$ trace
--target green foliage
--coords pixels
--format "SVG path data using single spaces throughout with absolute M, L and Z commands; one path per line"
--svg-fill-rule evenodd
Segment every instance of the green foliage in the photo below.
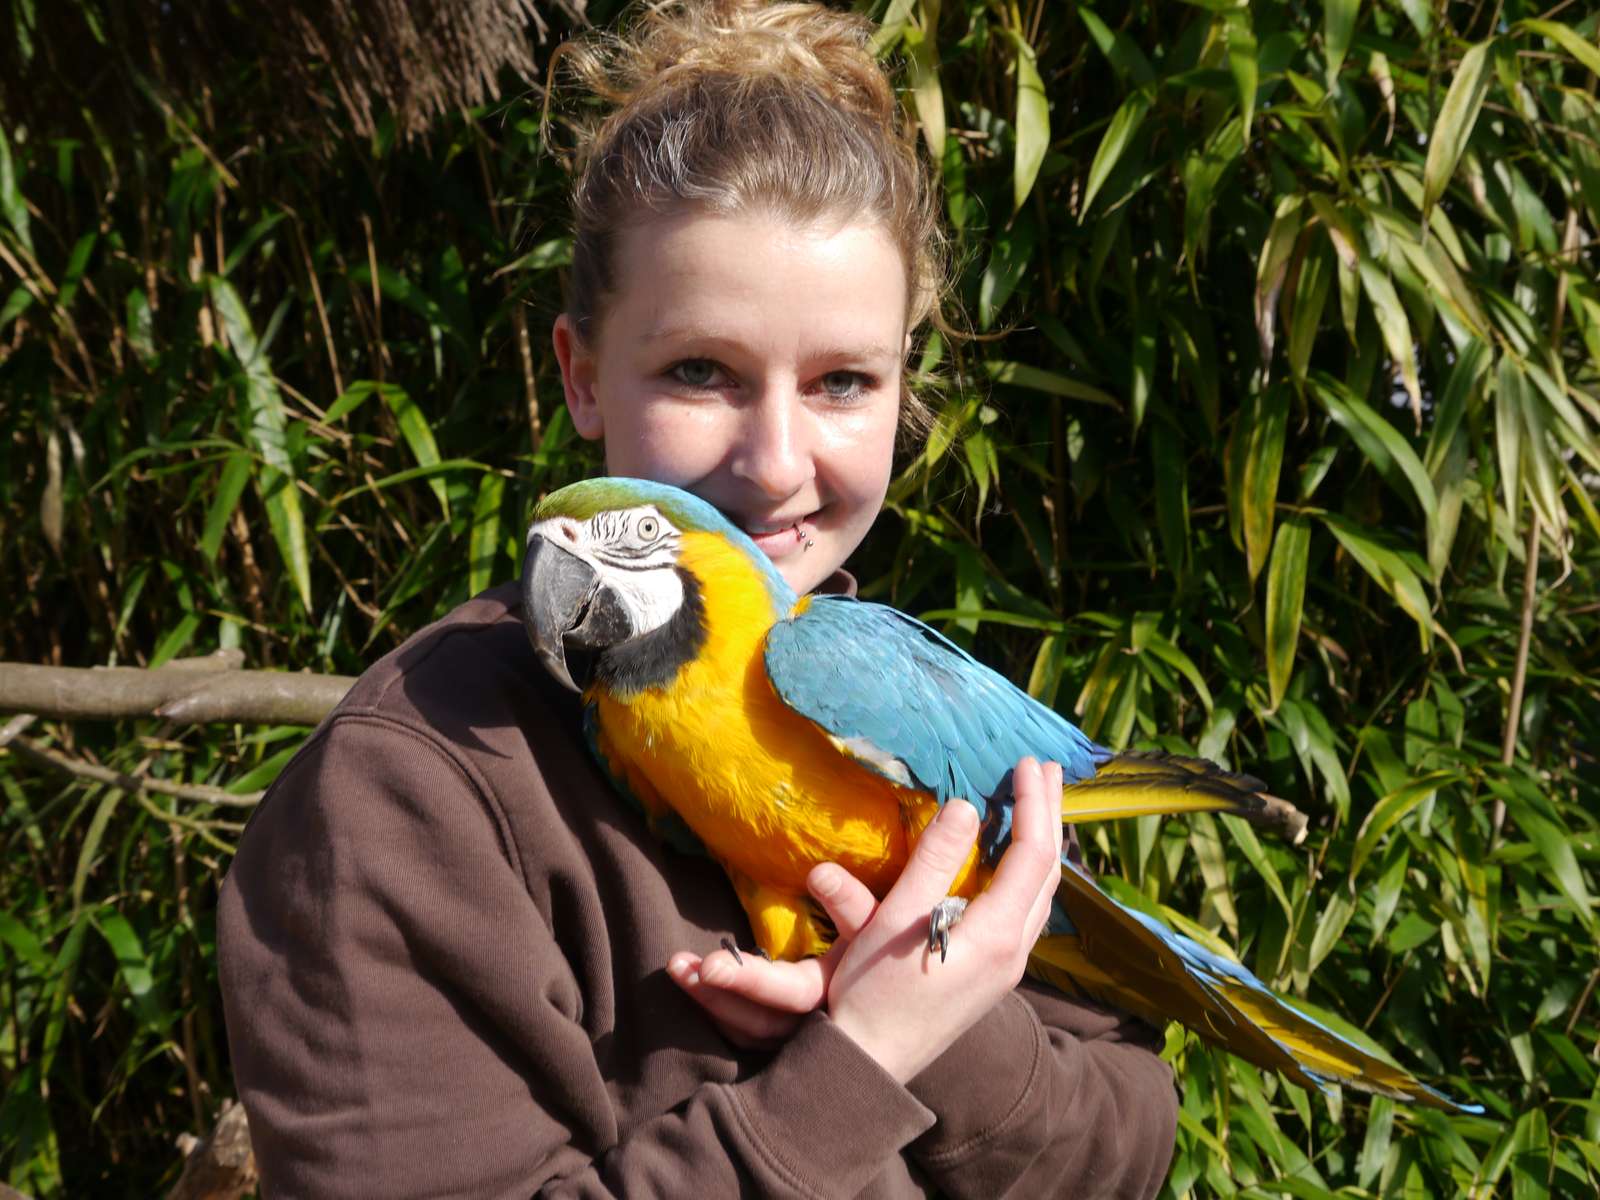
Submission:
M 1256 773 L 1315 817 L 1307 846 L 1295 851 L 1210 818 L 1085 830 L 1095 867 L 1188 930 L 1489 1112 L 1449 1118 L 1354 1096 L 1312 1097 L 1174 1033 L 1168 1047 L 1184 1096 L 1171 1195 L 1595 1195 L 1600 1166 L 1596 924 L 1600 580 L 1600 263 L 1600 52 L 1594 13 L 1507 5 L 1027 5 L 896 0 L 881 42 L 909 63 L 907 101 L 939 163 L 963 265 L 956 294 L 984 339 L 929 338 L 921 367 L 943 378 L 941 425 L 894 485 L 887 514 L 856 562 L 867 591 L 938 621 L 1106 742 L 1200 751 Z M 410 149 L 385 138 L 315 154 L 257 136 L 267 115 L 222 96 L 153 113 L 156 133 L 127 143 L 0 122 L 0 571 L 16 613 L 0 631 L 0 656 L 29 662 L 144 662 L 239 645 L 253 664 L 354 672 L 475 590 L 514 574 L 517 534 L 534 499 L 596 465 L 564 419 L 546 337 L 565 259 L 560 173 L 538 147 L 536 98 L 462 114 Z M 230 1095 L 208 915 L 238 827 L 226 809 L 104 792 L 0 757 L 0 1070 L 13 1080 L 0 1113 L 0 1168 L 38 1194 L 149 1192 L 173 1165 L 169 1139 Z M 55 744 L 127 771 L 254 789 L 276 774 L 303 730 L 167 727 L 48 727 Z M 1527 683 L 1508 765 L 1501 762 L 1529 549 L 1538 556 Z

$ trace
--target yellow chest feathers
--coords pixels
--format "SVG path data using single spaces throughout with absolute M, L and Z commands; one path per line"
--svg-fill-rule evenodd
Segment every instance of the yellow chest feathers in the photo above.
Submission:
M 706 638 L 700 652 L 664 687 L 645 689 L 624 699 L 600 695 L 596 705 L 607 753 L 626 759 L 627 774 L 639 778 L 698 835 L 715 858 L 763 884 L 801 892 L 808 868 L 824 859 L 841 862 L 876 890 L 891 883 L 907 854 L 901 806 L 921 799 L 860 766 L 838 751 L 824 732 L 783 704 L 768 680 L 763 655 L 765 634 L 774 620 L 773 603 L 758 572 L 739 551 L 713 535 L 686 534 L 679 562 L 701 582 Z

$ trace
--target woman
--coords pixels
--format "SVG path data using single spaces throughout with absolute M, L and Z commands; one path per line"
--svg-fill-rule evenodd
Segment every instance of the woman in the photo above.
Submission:
M 971 807 L 956 801 L 922 837 L 902 879 L 879 904 L 838 866 L 817 867 L 809 884 L 841 932 L 827 959 L 779 965 L 714 949 L 749 937 L 737 899 L 714 863 L 658 843 L 590 763 L 576 704 L 537 668 L 509 584 L 472 600 L 371 668 L 278 780 L 245 835 L 220 903 L 222 978 L 234 1064 L 268 1194 L 389 1196 L 647 1193 L 1153 1195 L 1170 1155 L 1176 1104 L 1150 1029 L 1017 983 L 1053 887 L 1060 847 L 1058 771 L 1018 764 L 1016 834 L 991 890 L 968 910 L 946 964 L 918 952 L 930 905 L 942 895 L 977 833 Z M 859 19 L 811 6 L 713 3 L 654 10 L 630 39 L 570 51 L 572 72 L 616 105 L 587 141 L 574 191 L 576 230 L 570 295 L 553 340 L 578 432 L 603 441 L 609 471 L 677 483 L 719 506 L 751 534 L 797 591 L 853 587 L 839 568 L 871 526 L 885 495 L 897 431 L 917 424 L 901 370 L 911 334 L 932 312 L 940 276 L 934 199 Z

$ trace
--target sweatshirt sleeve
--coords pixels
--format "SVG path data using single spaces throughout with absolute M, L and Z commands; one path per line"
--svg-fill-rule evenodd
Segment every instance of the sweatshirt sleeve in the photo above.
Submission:
M 245 833 L 219 902 L 220 975 L 235 1075 L 268 1195 L 334 1197 L 597 1195 L 613 1194 L 826 1196 L 855 1194 L 933 1123 L 933 1115 L 820 1014 L 812 1017 L 763 1069 L 733 1083 L 702 1083 L 676 1108 L 591 1144 L 612 1113 L 576 976 L 530 894 L 501 818 L 467 769 L 427 731 L 374 715 L 341 715 L 324 727 L 279 780 Z
M 942 1192 L 959 1197 L 1071 1195 L 1085 1200 L 1142 1200 L 1160 1191 L 1174 1148 L 1178 1104 L 1170 1067 L 1157 1056 L 1158 1034 L 1137 1019 L 1073 1000 L 1025 981 L 908 1085 L 911 1092 L 937 1115 L 937 1125 L 912 1145 L 910 1153 Z

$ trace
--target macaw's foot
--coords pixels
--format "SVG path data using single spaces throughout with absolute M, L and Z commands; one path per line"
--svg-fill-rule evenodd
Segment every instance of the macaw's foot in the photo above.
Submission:
M 930 914 L 928 947 L 930 952 L 938 951 L 941 962 L 945 961 L 950 938 L 950 931 L 960 919 L 967 906 L 967 900 L 954 896 L 946 898 L 934 906 Z
M 731 954 L 737 964 L 743 965 L 743 957 L 739 949 L 731 939 L 725 937 L 720 940 L 720 946 Z M 753 948 L 752 953 L 765 960 L 772 961 L 771 956 L 762 948 L 758 946 Z

